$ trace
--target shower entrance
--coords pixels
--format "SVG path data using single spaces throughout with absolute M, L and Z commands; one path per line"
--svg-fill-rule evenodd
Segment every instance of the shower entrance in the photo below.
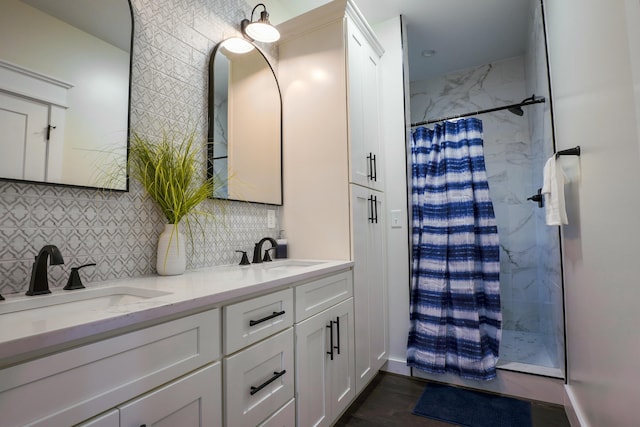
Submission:
M 546 103 L 545 98 L 533 95 L 520 103 L 473 112 L 462 116 L 483 115 L 485 159 L 491 196 L 500 237 L 500 287 L 502 318 L 502 336 L 498 368 L 559 378 L 563 378 L 564 352 L 563 316 L 559 235 L 557 227 L 547 227 L 545 223 L 544 205 L 540 190 L 526 197 L 537 185 L 542 186 L 542 171 L 546 158 L 542 153 L 552 154 L 539 130 L 544 130 L 544 105 L 537 112 L 532 108 L 526 110 L 534 119 L 526 121 L 500 112 L 505 110 L 519 117 L 524 115 L 523 107 Z M 454 119 L 449 117 L 416 123 L 413 126 L 422 126 Z M 487 73 L 503 71 L 504 64 L 493 64 L 485 68 Z M 517 140 L 512 140 L 512 135 L 518 135 Z
M 536 201 L 539 189 L 543 183 L 543 168 L 546 160 L 554 154 L 551 110 L 541 2 L 533 0 L 531 4 L 531 21 L 528 38 L 528 46 L 525 54 L 417 81 L 410 81 L 411 94 L 410 111 L 413 124 L 431 126 L 430 122 L 458 116 L 475 115 L 483 122 L 485 163 L 500 241 L 500 283 L 503 333 L 500 346 L 499 369 L 563 379 L 565 367 L 564 321 L 560 237 L 558 226 L 546 226 L 544 210 Z

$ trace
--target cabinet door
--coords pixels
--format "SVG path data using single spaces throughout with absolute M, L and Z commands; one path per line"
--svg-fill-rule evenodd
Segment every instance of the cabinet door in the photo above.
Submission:
M 17 179 L 40 181 L 46 181 L 48 141 L 46 137 L 46 130 L 49 124 L 49 105 L 25 97 L 0 92 L 0 127 L 3 131 L 3 140 L 0 146 L 0 169 L 3 177 Z
M 381 140 L 380 99 L 379 64 L 380 58 L 370 45 L 362 33 L 351 21 L 347 20 L 348 91 L 349 97 L 348 107 L 349 117 L 349 138 L 351 175 L 350 182 L 383 191 Z
M 330 390 L 328 397 L 331 410 L 331 418 L 333 422 L 349 405 L 355 396 L 355 374 L 354 351 L 354 316 L 353 299 L 351 298 L 333 307 L 328 313 L 329 320 L 333 322 L 334 354 L 333 361 L 329 356 L 329 370 L 328 368 Z
M 217 362 L 158 389 L 120 407 L 120 427 L 138 427 L 144 425 L 158 427 L 179 427 L 222 426 L 221 364 Z
M 353 299 L 349 298 L 339 304 L 296 325 L 296 342 L 297 426 L 322 426 L 331 425 L 339 414 L 349 405 L 355 396 L 355 386 L 353 353 L 354 349 L 353 324 Z
M 374 376 L 386 360 L 388 339 L 386 323 L 387 315 L 386 298 L 385 241 L 384 194 L 352 185 L 353 233 L 354 251 L 353 255 L 354 265 L 354 297 L 356 390 L 358 394 Z
M 331 318 L 324 311 L 309 318 L 295 326 L 296 342 L 296 383 L 297 397 L 296 401 L 297 425 L 302 426 L 314 426 L 319 427 L 331 425 L 331 417 L 328 396 L 328 363 L 329 339 L 328 326 Z

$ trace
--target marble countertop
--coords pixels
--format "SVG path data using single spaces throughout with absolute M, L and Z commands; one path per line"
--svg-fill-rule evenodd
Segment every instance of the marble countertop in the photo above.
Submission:
M 91 292 L 107 287 L 121 287 L 142 293 L 163 294 L 158 296 L 128 300 L 123 298 L 122 303 L 84 308 L 79 309 L 69 304 L 57 304 L 36 309 L 8 312 L 13 305 L 28 304 L 35 298 L 44 299 L 60 295 L 80 295 L 85 289 L 69 291 L 55 290 L 49 295 L 27 297 L 22 294 L 8 295 L 6 301 L 0 301 L 0 367 L 11 364 L 52 351 L 56 351 L 65 346 L 96 336 L 125 328 L 132 328 L 139 324 L 147 324 L 180 314 L 223 305 L 231 301 L 282 288 L 295 283 L 312 279 L 351 268 L 353 261 L 290 260 L 244 266 L 220 266 L 190 271 L 180 276 L 153 276 L 122 279 L 98 283 L 84 283 Z

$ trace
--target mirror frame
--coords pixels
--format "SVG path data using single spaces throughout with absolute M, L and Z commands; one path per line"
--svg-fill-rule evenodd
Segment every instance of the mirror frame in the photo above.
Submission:
M 207 178 L 212 178 L 214 175 L 214 126 L 215 122 L 214 111 L 215 102 L 214 85 L 215 78 L 214 71 L 215 57 L 222 45 L 226 39 L 223 39 L 214 47 L 210 55 L 209 61 L 208 78 L 208 116 L 207 153 Z M 260 54 L 272 73 L 278 94 L 280 119 L 279 123 L 280 131 L 280 142 L 279 146 L 280 150 L 280 172 L 280 203 L 270 203 L 243 199 L 221 198 L 211 194 L 211 198 L 216 199 L 234 201 L 241 201 L 276 206 L 282 206 L 284 202 L 283 165 L 283 105 L 281 89 L 275 72 L 270 62 L 262 51 L 253 43 L 245 40 L 253 45 L 255 50 Z
M 60 187 L 67 188 L 89 189 L 119 192 L 125 193 L 130 191 L 130 179 L 128 171 L 128 161 L 130 144 L 131 130 L 131 105 L 132 83 L 133 53 L 135 29 L 135 25 L 134 12 L 131 0 L 121 0 L 126 2 L 128 6 L 131 26 L 129 48 L 129 71 L 127 104 L 126 139 L 126 155 L 124 165 L 126 169 L 125 184 L 124 188 L 114 188 L 86 185 L 70 184 L 55 182 L 51 182 L 27 180 L 12 178 L 7 178 L 0 176 L 0 181 Z

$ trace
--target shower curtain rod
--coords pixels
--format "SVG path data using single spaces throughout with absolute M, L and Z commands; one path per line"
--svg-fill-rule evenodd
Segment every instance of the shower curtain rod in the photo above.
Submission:
M 532 105 L 534 104 L 543 103 L 546 101 L 544 97 L 540 97 L 536 99 L 533 97 L 533 99 L 529 98 L 523 102 L 509 105 L 471 112 L 464 114 L 460 114 L 433 120 L 424 121 L 410 124 L 412 128 L 418 126 L 440 122 L 465 117 L 478 115 L 502 110 L 524 106 Z

